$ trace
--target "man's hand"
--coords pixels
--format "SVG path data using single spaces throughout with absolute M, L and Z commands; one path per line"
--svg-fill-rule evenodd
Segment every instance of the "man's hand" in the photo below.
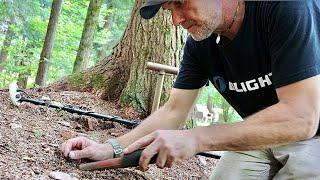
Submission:
M 146 147 L 142 153 L 139 163 L 141 170 L 145 171 L 151 159 L 154 155 L 158 154 L 157 158 L 156 163 L 159 168 L 170 167 L 176 162 L 192 157 L 197 153 L 197 146 L 198 148 L 197 142 L 194 136 L 189 131 L 185 130 L 158 130 L 146 136 L 141 138 L 126 148 L 124 153 L 127 154 L 144 147 Z
M 107 144 L 100 144 L 94 141 L 84 137 L 79 137 L 71 139 L 70 139 L 62 144 L 61 149 L 65 157 L 69 157 L 71 159 L 84 159 L 84 158 L 88 159 L 95 160 L 95 161 L 108 159 L 113 157 L 113 149 L 111 145 Z

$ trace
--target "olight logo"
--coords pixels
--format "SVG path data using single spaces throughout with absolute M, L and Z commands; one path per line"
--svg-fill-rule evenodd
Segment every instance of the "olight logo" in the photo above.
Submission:
M 272 83 L 271 79 L 272 73 L 270 73 L 261 77 L 256 78 L 258 79 L 253 79 L 248 81 L 237 83 L 229 82 L 229 88 L 231 91 L 242 92 L 248 92 L 257 90 L 264 87 L 272 85 Z
M 214 77 L 213 78 L 213 82 L 218 91 L 221 93 L 225 92 L 226 88 L 227 88 L 225 80 L 221 77 L 220 76 L 216 76 Z

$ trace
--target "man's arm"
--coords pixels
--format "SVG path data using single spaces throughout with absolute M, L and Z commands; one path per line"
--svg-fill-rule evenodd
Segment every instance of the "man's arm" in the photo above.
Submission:
M 173 130 L 178 129 L 181 125 L 185 123 L 188 113 L 192 106 L 199 92 L 199 89 L 194 90 L 190 90 L 176 89 L 174 88 L 171 93 L 169 100 L 165 103 L 166 104 L 147 118 L 138 126 L 134 129 L 128 133 L 122 136 L 117 139 L 123 148 L 129 145 L 140 138 L 156 130 Z
M 242 122 L 230 125 L 220 125 L 198 128 L 191 130 L 193 135 L 198 139 L 199 145 L 199 151 L 214 150 L 239 151 L 262 149 L 269 148 L 290 143 L 293 142 L 310 138 L 314 136 L 317 130 L 319 124 L 320 106 L 320 75 L 276 89 L 277 92 L 279 103 L 269 107 L 247 118 Z
M 217 125 L 206 127 L 197 128 L 190 130 L 182 130 L 178 131 L 162 130 L 151 133 L 132 143 L 125 151 L 125 154 L 146 146 L 140 158 L 139 165 L 142 170 L 146 170 L 151 158 L 158 153 L 156 163 L 158 167 L 171 167 L 173 163 L 190 157 L 199 152 L 206 151 L 215 151 L 219 150 L 230 151 L 239 151 L 263 149 L 288 144 L 293 142 L 310 138 L 314 136 L 318 128 L 320 111 L 320 76 L 315 76 L 277 89 L 279 103 L 269 107 L 247 118 L 242 122 L 229 125 Z
M 133 142 L 142 137 L 156 130 L 171 129 L 176 129 L 185 122 L 188 113 L 190 109 L 198 94 L 199 90 L 187 90 L 173 89 L 170 97 L 167 103 L 161 108 L 150 116 L 145 120 L 137 127 L 130 132 L 118 138 L 120 145 L 124 148 L 131 144 Z M 85 158 L 93 160 L 101 160 L 108 159 L 113 157 L 113 149 L 110 144 L 104 143 L 100 144 L 89 139 L 84 137 L 75 137 L 77 138 L 70 139 L 62 144 L 61 149 L 65 157 L 68 157 L 72 159 L 81 159 Z

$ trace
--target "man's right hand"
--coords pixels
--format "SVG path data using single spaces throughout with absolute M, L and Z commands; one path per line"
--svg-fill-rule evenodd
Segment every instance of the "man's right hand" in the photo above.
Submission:
M 76 159 L 74 160 L 83 159 L 89 159 L 97 161 L 102 160 L 113 158 L 113 148 L 111 145 L 107 144 L 100 144 L 96 142 L 85 137 L 75 137 L 77 138 L 70 139 L 62 144 L 61 149 L 65 157 L 69 157 L 71 159 Z

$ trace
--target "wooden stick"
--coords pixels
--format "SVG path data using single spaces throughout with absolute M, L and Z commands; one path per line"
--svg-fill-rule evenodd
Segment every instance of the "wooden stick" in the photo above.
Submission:
M 162 91 L 164 80 L 165 73 L 164 71 L 160 71 L 160 73 L 158 74 L 156 86 L 155 91 L 153 103 L 152 108 L 152 113 L 156 111 L 159 107 L 161 98 Z
M 164 71 L 165 73 L 177 75 L 179 70 L 178 68 L 170 66 L 157 63 L 152 62 L 148 62 L 147 65 L 147 69 L 156 71 L 161 72 L 159 71 Z

